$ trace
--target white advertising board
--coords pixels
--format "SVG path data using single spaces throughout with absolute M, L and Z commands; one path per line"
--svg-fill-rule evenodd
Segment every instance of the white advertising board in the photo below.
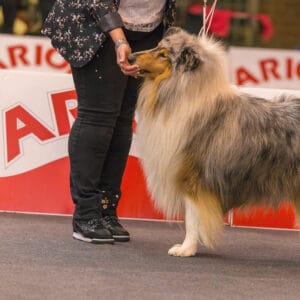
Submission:
M 272 49 L 231 47 L 228 52 L 229 64 L 229 77 L 231 82 L 239 86 L 256 87 L 283 89 L 300 89 L 300 51 L 296 50 L 280 50 Z
M 69 65 L 56 51 L 51 45 L 50 41 L 51 40 L 45 37 L 31 36 L 21 36 L 4 34 L 0 34 L 0 69 L 12 69 L 33 71 L 69 73 L 70 69 Z

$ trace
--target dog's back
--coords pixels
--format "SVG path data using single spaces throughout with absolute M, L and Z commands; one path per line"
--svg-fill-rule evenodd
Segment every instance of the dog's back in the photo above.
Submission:
M 206 123 L 194 121 L 187 145 L 184 150 L 187 157 L 194 157 L 199 174 L 199 180 L 206 185 L 207 189 L 214 192 L 222 201 L 225 210 L 243 205 L 257 203 L 261 201 L 275 205 L 284 199 L 299 201 L 300 195 L 300 99 L 283 99 L 273 102 L 245 95 L 236 95 L 232 100 L 220 98 L 215 104 L 215 108 Z

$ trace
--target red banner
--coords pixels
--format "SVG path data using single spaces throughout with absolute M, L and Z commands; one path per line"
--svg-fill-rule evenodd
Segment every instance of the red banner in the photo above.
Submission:
M 1 134 L 0 145 L 0 210 L 7 211 L 64 214 L 72 214 L 73 206 L 69 190 L 69 164 L 67 154 L 67 140 L 70 129 L 76 115 L 77 101 L 71 75 L 16 71 L 2 71 L 0 73 L 0 130 Z M 156 210 L 147 189 L 143 172 L 139 159 L 137 137 L 134 135 L 131 149 L 122 184 L 123 193 L 119 208 L 119 215 L 123 217 L 149 219 L 164 219 L 163 215 Z M 271 211 L 264 212 L 261 208 L 245 212 L 235 211 L 229 216 L 230 224 L 236 226 L 251 226 L 293 228 L 295 218 L 293 209 L 289 206 L 283 205 L 277 212 Z M 250 89 L 243 89 L 252 94 L 271 97 L 288 91 L 264 89 Z M 300 92 L 292 91 L 300 96 Z

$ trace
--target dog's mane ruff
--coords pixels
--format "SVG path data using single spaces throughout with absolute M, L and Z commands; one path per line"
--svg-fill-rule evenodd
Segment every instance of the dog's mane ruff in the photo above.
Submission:
M 185 101 L 187 105 L 198 105 L 198 107 L 191 108 L 191 110 L 199 112 L 200 108 L 212 103 L 215 98 L 220 94 L 224 96 L 231 95 L 235 93 L 232 88 L 226 77 L 226 70 L 227 66 L 226 54 L 223 46 L 212 37 L 203 36 L 199 37 L 187 34 L 182 32 L 183 37 L 179 36 L 178 39 L 182 39 L 184 43 L 181 47 L 192 49 L 194 52 L 196 57 L 200 59 L 200 64 L 195 70 L 186 72 L 181 72 L 173 68 L 171 78 L 162 82 L 158 91 L 158 99 L 161 98 L 163 102 L 165 102 L 164 95 L 172 94 L 174 97 L 167 97 L 168 100 L 181 102 L 183 106 L 185 104 L 180 100 L 183 96 L 187 99 L 198 99 L 198 101 L 192 100 L 193 104 L 189 100 Z M 170 105 L 166 102 L 166 106 L 170 109 Z M 178 52 L 182 51 L 179 47 Z M 178 53 L 174 55 L 180 55 Z

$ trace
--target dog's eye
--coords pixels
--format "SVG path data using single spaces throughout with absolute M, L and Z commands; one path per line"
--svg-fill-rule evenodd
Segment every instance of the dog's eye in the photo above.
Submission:
M 158 55 L 158 57 L 165 58 L 166 58 L 166 53 L 162 52 L 161 51 Z

